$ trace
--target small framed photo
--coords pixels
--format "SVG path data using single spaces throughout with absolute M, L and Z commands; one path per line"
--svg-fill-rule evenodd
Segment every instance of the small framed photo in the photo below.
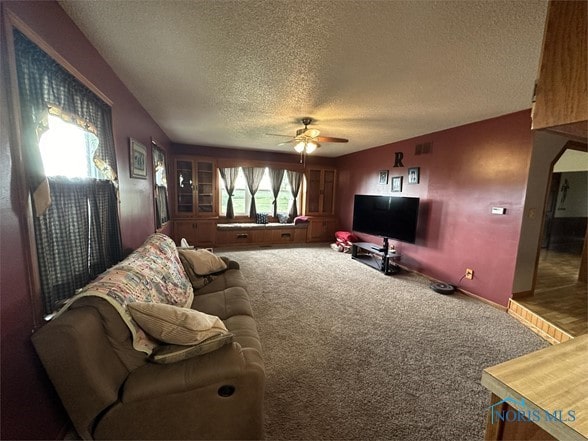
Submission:
M 391 191 L 394 192 L 401 192 L 402 190 L 402 185 L 403 177 L 401 176 L 395 176 L 394 178 L 393 176 L 391 180 L 392 184 Z
M 141 144 L 137 141 L 130 137 L 130 178 L 147 179 L 147 151 L 146 147 Z
M 411 184 L 418 184 L 420 181 L 420 167 L 411 167 L 413 168 L 408 168 L 408 183 Z
M 388 180 L 389 172 L 388 170 L 380 170 L 379 173 L 378 184 L 388 185 Z

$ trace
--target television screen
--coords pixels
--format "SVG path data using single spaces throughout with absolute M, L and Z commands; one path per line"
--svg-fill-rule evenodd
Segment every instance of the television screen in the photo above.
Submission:
M 419 206 L 419 198 L 413 197 L 404 197 L 369 195 L 355 195 L 354 199 L 353 220 L 353 230 L 355 231 L 405 242 L 414 243 L 416 239 L 416 234 Z

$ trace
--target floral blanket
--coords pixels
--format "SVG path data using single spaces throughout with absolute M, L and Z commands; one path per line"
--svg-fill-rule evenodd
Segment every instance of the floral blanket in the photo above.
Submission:
M 54 317 L 57 317 L 69 308 L 73 302 L 83 297 L 96 296 L 105 299 L 117 310 L 131 331 L 133 338 L 133 347 L 137 350 L 150 354 L 159 343 L 144 332 L 135 322 L 127 310 L 126 305 L 132 302 L 148 302 L 163 303 L 183 307 L 190 307 L 194 296 L 192 286 L 179 259 L 176 246 L 172 239 L 165 235 L 157 233 L 151 235 L 141 246 L 125 259 L 100 275 L 92 282 L 77 292 Z

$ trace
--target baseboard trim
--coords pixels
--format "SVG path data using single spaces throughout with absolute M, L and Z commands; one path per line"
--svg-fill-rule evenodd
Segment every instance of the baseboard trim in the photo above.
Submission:
M 515 300 L 525 298 L 530 297 L 534 295 L 534 292 L 531 290 L 527 290 L 529 291 L 525 291 L 513 293 L 511 298 Z
M 457 286 L 456 285 L 456 290 L 469 297 L 473 298 L 489 305 L 504 312 L 508 312 L 508 307 L 496 303 L 492 301 L 480 296 L 467 291 Z M 448 283 L 435 278 L 403 265 L 401 263 L 397 263 L 398 266 L 407 271 L 412 272 L 421 276 L 433 282 Z
M 461 288 L 458 288 L 459 291 L 465 295 L 476 299 L 491 306 L 504 312 L 508 312 L 508 307 L 499 304 L 480 296 L 467 291 Z

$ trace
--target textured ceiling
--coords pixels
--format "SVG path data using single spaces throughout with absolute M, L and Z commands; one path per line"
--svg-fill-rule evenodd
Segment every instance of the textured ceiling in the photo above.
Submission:
M 326 143 L 314 154 L 333 157 L 528 108 L 538 67 L 547 1 L 370 1 L 336 0 L 112 1 L 63 0 L 60 4 L 172 141 L 196 145 L 291 151 L 276 144 L 286 139 L 266 135 L 270 133 L 294 135 L 301 117 L 311 116 L 322 135 L 349 138 L 349 144 Z

